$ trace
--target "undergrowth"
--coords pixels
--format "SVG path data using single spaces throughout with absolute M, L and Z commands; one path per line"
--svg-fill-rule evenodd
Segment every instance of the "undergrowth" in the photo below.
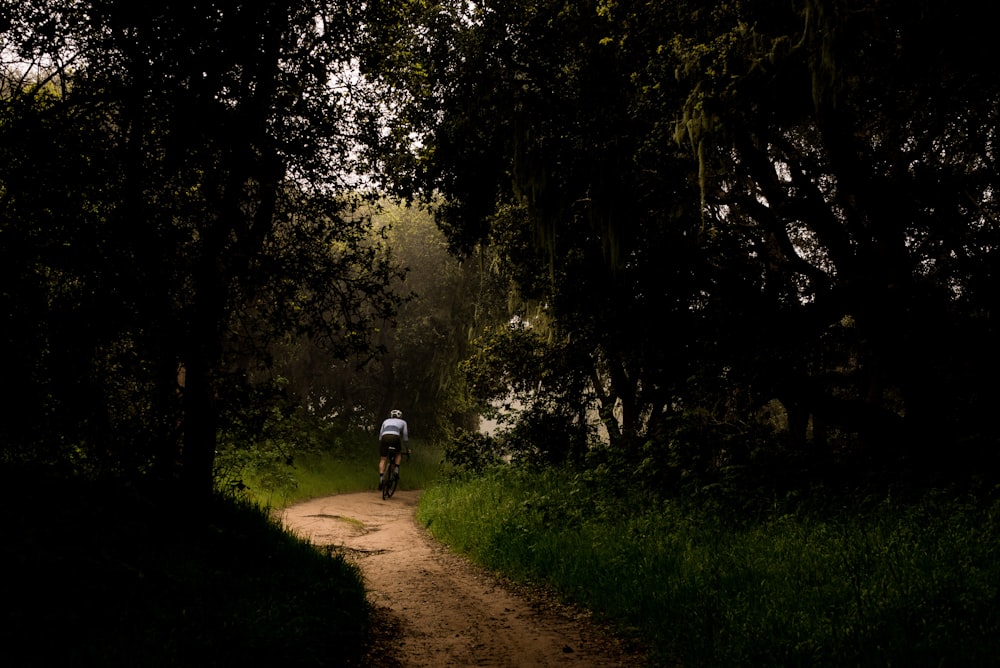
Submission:
M 509 577 L 547 584 L 570 600 L 598 611 L 624 630 L 650 643 L 657 661 L 692 666 L 1000 666 L 1000 504 L 937 491 L 901 503 L 890 497 L 851 504 L 841 500 L 822 508 L 777 504 L 771 513 L 748 520 L 706 500 L 695 503 L 606 487 L 592 474 L 495 468 L 476 476 L 456 476 L 424 492 L 417 516 L 434 536 Z
M 218 458 L 218 475 L 220 487 L 233 490 L 265 507 L 280 508 L 313 498 L 330 495 L 370 490 L 375 492 L 378 481 L 378 448 L 374 436 L 365 432 L 350 432 L 330 435 L 317 444 L 290 450 L 286 445 L 279 448 L 268 445 L 230 449 Z M 399 490 L 422 489 L 432 484 L 437 478 L 441 469 L 442 449 L 438 444 L 415 439 L 410 442 L 411 456 L 402 460 Z
M 5 574 L 0 593 L 4 605 L 0 620 L 0 642 L 16 666 L 88 665 L 110 667 L 145 667 L 267 665 L 298 666 L 364 666 L 370 619 L 363 581 L 356 567 L 285 532 L 255 503 L 219 495 L 204 507 L 186 509 L 156 488 L 51 476 L 35 471 L 1 471 L 0 476 L 9 499 L 15 504 L 0 551 L 0 568 Z

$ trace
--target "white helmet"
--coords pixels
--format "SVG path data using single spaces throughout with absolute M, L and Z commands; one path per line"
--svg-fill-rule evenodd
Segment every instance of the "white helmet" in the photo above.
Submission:
M 401 418 L 402 416 L 402 411 L 401 411 L 397 409 L 392 409 L 389 414 L 391 418 Z

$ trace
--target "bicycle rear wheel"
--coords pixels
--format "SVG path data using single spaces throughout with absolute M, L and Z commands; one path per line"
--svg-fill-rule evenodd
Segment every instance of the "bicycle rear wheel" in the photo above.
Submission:
M 385 499 L 391 498 L 396 490 L 398 483 L 398 475 L 391 471 L 386 474 L 386 476 L 382 490 L 382 498 Z

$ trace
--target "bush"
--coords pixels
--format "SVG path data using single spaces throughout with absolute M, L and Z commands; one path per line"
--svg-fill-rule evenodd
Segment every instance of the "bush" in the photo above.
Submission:
M 485 434 L 459 430 L 445 443 L 445 459 L 458 472 L 470 472 L 479 473 L 500 463 L 504 456 L 501 446 L 501 442 Z

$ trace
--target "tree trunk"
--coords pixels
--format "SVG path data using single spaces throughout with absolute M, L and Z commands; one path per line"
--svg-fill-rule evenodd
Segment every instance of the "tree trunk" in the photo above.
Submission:
M 182 440 L 180 481 L 183 493 L 188 500 L 197 501 L 208 498 L 214 490 L 214 461 L 216 445 L 217 409 L 209 365 L 204 352 L 195 355 L 185 366 L 185 382 L 182 392 Z

